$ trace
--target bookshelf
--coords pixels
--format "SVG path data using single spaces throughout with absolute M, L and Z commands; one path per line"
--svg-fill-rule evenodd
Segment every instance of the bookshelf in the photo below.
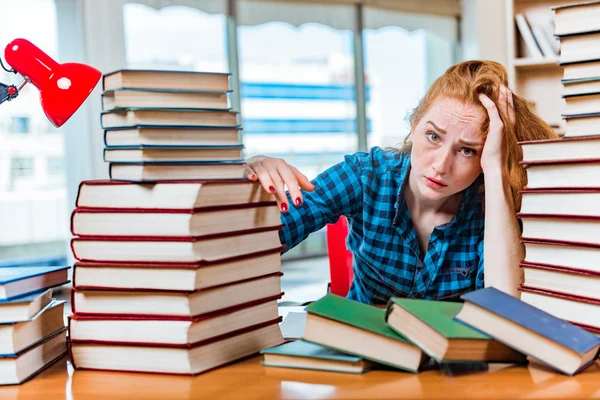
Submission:
M 515 22 L 515 15 L 520 13 L 524 14 L 531 25 L 538 24 L 546 24 L 553 19 L 553 13 L 551 7 L 559 5 L 570 4 L 580 2 L 571 0 L 506 0 L 507 17 L 506 21 L 507 29 L 508 61 L 507 65 L 511 89 L 533 103 L 538 114 L 559 132 L 564 131 L 564 122 L 561 117 L 564 106 L 564 101 L 561 97 L 562 86 L 560 82 L 562 75 L 562 68 L 557 64 L 558 56 L 548 57 L 526 57 L 524 50 L 525 46 Z

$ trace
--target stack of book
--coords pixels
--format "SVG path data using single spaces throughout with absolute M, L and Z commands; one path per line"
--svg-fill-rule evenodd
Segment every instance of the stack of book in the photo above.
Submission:
M 105 75 L 103 84 L 101 124 L 104 130 L 105 147 L 104 160 L 110 163 L 109 172 L 111 179 L 138 181 L 149 181 L 165 179 L 243 179 L 242 146 L 239 142 L 238 114 L 228 109 L 229 74 L 175 71 L 121 70 Z
M 70 331 L 71 353 L 74 368 L 184 374 L 197 374 L 234 361 L 283 342 L 278 322 L 277 300 L 281 298 L 280 213 L 272 195 L 265 192 L 259 184 L 242 179 L 241 145 L 237 143 L 236 115 L 227 109 L 227 75 L 184 72 L 121 71 L 104 77 L 104 106 L 114 108 L 101 114 L 107 145 L 104 158 L 110 162 L 111 180 L 82 181 L 71 220 L 73 254 L 78 261 L 74 267 Z M 215 107 L 201 110 L 193 107 Z
M 593 332 L 600 334 L 600 295 L 596 289 L 600 279 L 600 234 L 600 210 L 598 206 L 600 198 L 600 60 L 600 2 L 589 2 L 554 8 L 556 31 L 562 42 L 561 64 L 564 68 L 564 97 L 566 101 L 566 130 L 564 139 L 526 142 L 521 143 L 528 182 L 523 194 L 522 206 L 519 215 L 523 223 L 522 239 L 526 250 L 526 258 L 520 263 L 524 271 L 524 282 L 521 288 L 523 300 L 556 316 L 580 325 Z
M 563 89 L 562 96 L 566 103 L 566 108 L 563 116 L 566 120 L 565 137 L 575 137 L 600 135 L 600 7 L 600 1 L 587 1 L 553 8 L 555 23 L 555 35 L 560 39 L 561 49 L 559 63 L 563 68 Z
M 264 356 L 263 365 L 270 367 L 310 369 L 335 372 L 362 373 L 382 365 L 386 367 L 416 373 L 439 364 L 480 364 L 493 362 L 522 364 L 527 361 L 527 355 L 564 373 L 571 375 L 582 371 L 597 358 L 600 347 L 600 339 L 587 331 L 553 316 L 494 288 L 490 287 L 463 295 L 464 304 L 460 303 L 403 298 L 392 298 L 385 309 L 360 303 L 330 294 L 307 307 L 306 325 L 300 340 L 262 351 Z
M 52 299 L 52 288 L 68 283 L 68 266 L 55 266 L 53 267 L 14 267 L 0 268 L 0 385 L 21 383 L 29 379 L 54 363 L 67 353 L 66 330 L 63 315 L 65 302 Z

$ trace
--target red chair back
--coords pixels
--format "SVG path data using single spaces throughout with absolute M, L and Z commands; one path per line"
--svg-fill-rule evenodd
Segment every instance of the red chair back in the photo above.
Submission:
M 327 237 L 328 255 L 330 266 L 330 284 L 329 291 L 330 293 L 345 297 L 349 291 L 350 285 L 353 279 L 352 258 L 352 253 L 347 250 L 346 245 L 346 238 L 348 234 L 348 225 L 345 217 L 341 216 L 336 223 L 327 225 Z

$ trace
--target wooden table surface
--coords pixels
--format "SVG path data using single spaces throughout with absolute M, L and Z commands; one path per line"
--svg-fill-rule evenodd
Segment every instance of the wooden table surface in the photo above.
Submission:
M 461 398 L 505 399 L 524 398 L 587 398 L 600 397 L 600 363 L 596 363 L 580 374 L 574 377 L 565 376 L 538 365 L 531 364 L 527 366 L 490 365 L 488 370 L 464 372 L 464 367 L 423 372 L 419 374 L 387 371 L 372 371 L 362 375 L 310 371 L 276 368 L 267 368 L 260 365 L 260 357 L 258 356 L 194 377 L 128 373 L 85 371 L 74 371 L 66 357 L 50 368 L 23 385 L 0 387 L 0 399 L 84 400 L 89 399 L 158 399 L 162 400 L 199 398 L 218 399 L 383 399 L 411 398 L 444 399 Z

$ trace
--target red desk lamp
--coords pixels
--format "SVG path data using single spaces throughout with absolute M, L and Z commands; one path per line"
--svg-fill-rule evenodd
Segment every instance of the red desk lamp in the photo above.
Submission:
M 30 82 L 39 89 L 41 104 L 46 116 L 54 126 L 60 127 L 70 118 L 86 99 L 99 81 L 102 75 L 100 71 L 87 65 L 78 63 L 58 63 L 36 46 L 27 40 L 18 38 L 12 41 L 5 47 L 5 61 L 14 68 L 9 70 L 0 62 L 1 67 L 8 72 L 23 74 L 24 80 L 17 86 L 0 83 L 0 103 L 11 100 L 17 97 L 20 91 L 26 83 Z

